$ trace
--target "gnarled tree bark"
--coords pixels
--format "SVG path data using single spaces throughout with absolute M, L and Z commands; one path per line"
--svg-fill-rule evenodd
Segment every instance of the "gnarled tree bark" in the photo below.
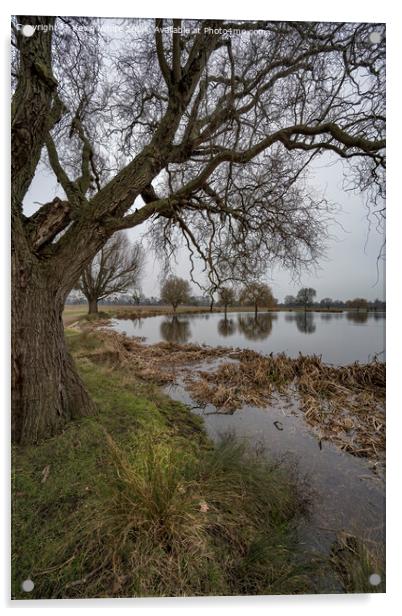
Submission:
M 96 409 L 75 369 L 71 356 L 66 347 L 62 317 L 65 296 L 58 284 L 58 278 L 48 265 L 35 262 L 35 258 L 21 258 L 21 254 L 14 244 L 12 259 L 12 339 L 11 343 L 12 359 L 12 441 L 23 444 L 36 442 L 43 438 L 59 432 L 67 421 L 93 413 Z

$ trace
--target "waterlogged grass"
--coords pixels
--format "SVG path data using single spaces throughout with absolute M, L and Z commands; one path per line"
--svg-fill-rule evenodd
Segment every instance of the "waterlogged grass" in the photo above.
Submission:
M 339 569 L 335 561 L 323 564 L 302 549 L 297 540 L 296 524 L 306 513 L 308 489 L 293 469 L 250 451 L 227 436 L 216 448 L 207 439 L 200 420 L 184 406 L 165 396 L 153 382 L 138 379 L 133 369 L 116 367 L 107 359 L 93 363 L 89 358 L 100 343 L 99 336 L 67 329 L 66 334 L 80 372 L 98 408 L 98 415 L 70 423 L 63 433 L 36 446 L 13 449 L 13 528 L 12 597 L 17 598 L 61 598 L 265 594 L 312 593 L 330 589 L 328 570 L 335 571 L 340 582 L 334 591 L 358 592 L 361 580 L 344 576 L 348 567 L 356 568 L 355 560 L 346 559 Z M 32 593 L 23 592 L 21 583 L 30 578 L 35 584 Z M 366 569 L 373 571 L 371 561 Z

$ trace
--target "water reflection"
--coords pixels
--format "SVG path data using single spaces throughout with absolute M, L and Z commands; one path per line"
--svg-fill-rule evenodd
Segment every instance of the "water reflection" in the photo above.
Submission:
M 190 324 L 188 320 L 182 320 L 175 316 L 171 319 L 167 319 L 163 321 L 160 325 L 160 334 L 164 341 L 177 343 L 182 344 L 187 343 L 191 336 Z
M 295 318 L 297 329 L 301 332 L 306 334 L 310 334 L 314 333 L 316 329 L 316 325 L 314 323 L 314 315 L 312 312 L 308 312 L 304 311 L 305 312 L 300 312 L 296 314 L 296 318 Z
M 347 319 L 355 323 L 359 324 L 366 323 L 368 319 L 368 313 L 367 311 L 365 312 L 348 312 L 346 315 Z
M 285 322 L 295 322 L 299 332 L 309 334 L 316 332 L 316 326 L 314 322 L 314 313 L 305 311 L 298 311 L 290 314 L 285 314 Z M 325 314 L 326 315 L 321 315 L 321 318 L 329 321 L 333 316 Z
M 232 336 L 236 331 L 236 325 L 234 320 L 232 319 L 228 319 L 226 316 L 224 319 L 220 319 L 217 326 L 218 332 L 221 336 L 225 337 Z
M 265 340 L 271 333 L 273 320 L 277 318 L 277 314 L 266 313 L 255 315 L 238 315 L 238 326 L 239 330 L 247 340 Z

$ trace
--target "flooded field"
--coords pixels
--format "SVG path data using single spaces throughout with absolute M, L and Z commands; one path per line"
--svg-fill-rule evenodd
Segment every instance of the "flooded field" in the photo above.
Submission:
M 162 341 L 174 342 L 179 344 L 194 343 L 216 346 L 220 345 L 252 349 L 263 354 L 283 352 L 293 357 L 301 353 L 307 355 L 316 354 L 321 356 L 323 361 L 338 365 L 351 363 L 355 361 L 367 362 L 377 356 L 380 361 L 385 360 L 385 312 L 323 312 L 288 312 L 259 313 L 256 319 L 254 314 L 245 312 L 229 313 L 225 319 L 224 313 L 200 314 L 181 314 L 176 317 L 162 316 L 134 320 L 114 319 L 112 325 L 116 331 L 123 332 L 130 336 L 143 336 L 146 343 L 151 344 Z

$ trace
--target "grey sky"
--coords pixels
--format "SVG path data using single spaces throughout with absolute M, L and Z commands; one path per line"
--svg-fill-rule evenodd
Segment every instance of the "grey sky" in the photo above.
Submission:
M 266 279 L 272 287 L 276 297 L 281 301 L 288 294 L 295 294 L 300 286 L 313 286 L 317 291 L 317 298 L 330 297 L 343 300 L 354 297 L 365 297 L 369 299 L 382 298 L 384 294 L 384 262 L 380 261 L 377 273 L 377 259 L 383 240 L 383 235 L 377 231 L 373 225 L 369 234 L 369 224 L 367 220 L 367 212 L 364 202 L 364 195 L 344 191 L 342 187 L 343 179 L 343 170 L 340 162 L 327 167 L 328 159 L 323 157 L 317 160 L 312 171 L 311 185 L 320 193 L 324 192 L 326 199 L 339 203 L 341 210 L 335 217 L 339 225 L 333 225 L 330 230 L 331 234 L 337 236 L 327 242 L 327 259 L 321 261 L 317 272 L 309 274 L 302 274 L 299 281 L 292 280 L 292 274 L 277 267 Z M 24 203 L 24 210 L 28 216 L 40 206 L 34 202 L 45 203 L 57 194 L 57 183 L 53 174 L 44 167 L 40 167 L 26 196 Z M 142 285 L 143 291 L 147 296 L 159 296 L 160 268 L 152 251 L 147 250 L 147 261 Z M 185 278 L 189 278 L 189 260 L 188 255 L 184 249 L 178 252 L 175 273 Z M 129 231 L 129 237 L 134 240 L 142 239 L 146 225 Z M 203 278 L 201 262 L 198 271 L 201 282 Z M 195 294 L 201 293 L 195 288 Z

